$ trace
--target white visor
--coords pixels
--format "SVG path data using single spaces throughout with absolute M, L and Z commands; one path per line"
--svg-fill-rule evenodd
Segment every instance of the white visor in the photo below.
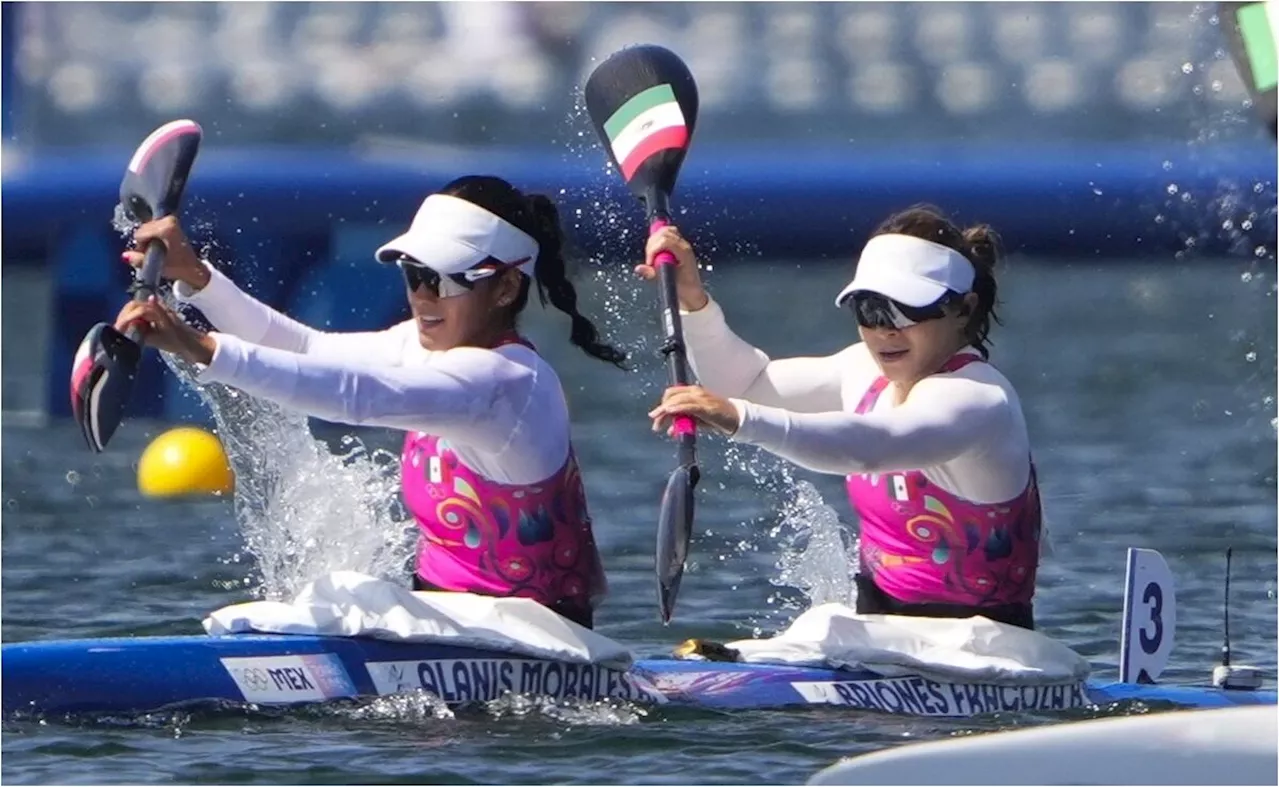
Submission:
M 836 305 L 841 306 L 856 292 L 874 292 L 910 307 L 923 307 L 935 303 L 947 292 L 967 293 L 971 290 L 975 273 L 972 263 L 962 254 L 946 246 L 912 236 L 896 234 L 882 234 L 870 239 L 861 253 L 854 278 L 837 296 Z
M 442 275 L 462 273 L 491 257 L 532 277 L 540 246 L 531 236 L 492 213 L 466 200 L 449 195 L 433 194 L 425 199 L 414 218 L 409 230 L 378 249 L 375 256 L 378 261 L 386 263 L 395 262 L 402 254 Z

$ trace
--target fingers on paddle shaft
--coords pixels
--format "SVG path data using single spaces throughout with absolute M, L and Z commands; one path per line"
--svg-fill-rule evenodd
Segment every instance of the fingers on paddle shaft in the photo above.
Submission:
M 148 244 L 142 266 L 137 269 L 137 285 L 134 292 L 134 300 L 143 301 L 155 293 L 155 285 L 159 280 L 166 256 L 166 248 L 163 242 L 159 240 L 153 240 Z

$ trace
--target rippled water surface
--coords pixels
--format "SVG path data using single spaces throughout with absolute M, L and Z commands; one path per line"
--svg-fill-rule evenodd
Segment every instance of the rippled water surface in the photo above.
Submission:
M 1273 686 L 1276 663 L 1276 318 L 1274 282 L 1246 263 L 1230 261 L 1191 266 L 1017 262 L 1004 279 L 1005 327 L 996 331 L 995 359 L 1021 391 L 1035 445 L 1053 543 L 1037 598 L 1037 623 L 1093 660 L 1098 677 L 1115 677 L 1125 547 L 1142 545 L 1163 551 L 1178 581 L 1178 642 L 1167 680 L 1205 681 L 1221 647 L 1223 550 L 1235 547 L 1232 627 L 1236 659 L 1266 668 Z M 798 783 L 842 755 L 975 730 L 1059 720 L 1021 716 L 959 721 L 914 720 L 836 710 L 712 713 L 609 705 L 569 707 L 520 698 L 451 715 L 420 696 L 288 713 L 225 712 L 47 723 L 5 721 L 2 778 L 11 783 L 140 783 L 147 782 Z M 847 521 L 838 478 L 784 472 L 779 465 L 710 437 L 702 442 L 704 473 L 692 567 L 683 585 L 675 624 L 658 624 L 651 571 L 656 506 L 674 450 L 650 432 L 642 413 L 655 401 L 663 375 L 652 354 L 656 324 L 648 297 L 613 277 L 583 288 L 589 304 L 608 298 L 619 317 L 603 321 L 614 336 L 643 351 L 644 369 L 623 375 L 568 348 L 566 321 L 531 314 L 528 330 L 560 371 L 573 404 L 575 436 L 611 581 L 612 595 L 597 617 L 600 632 L 655 654 L 688 637 L 730 638 L 777 630 L 805 603 L 804 591 L 825 599 L 848 592 L 838 533 L 824 502 Z M 259 589 L 230 500 L 164 503 L 143 500 L 135 491 L 133 466 L 146 442 L 167 424 L 126 422 L 105 455 L 90 457 L 69 422 L 38 429 L 6 419 L 3 432 L 3 640 L 199 632 L 202 615 Z M 776 355 L 832 352 L 852 339 L 852 322 L 830 302 L 848 270 L 813 264 L 755 264 L 715 269 L 712 288 L 741 334 Z M 397 436 L 362 432 L 368 447 L 396 448 Z M 291 505 L 326 504 L 322 485 Z M 346 453 L 339 430 L 323 429 L 333 450 Z M 803 525 L 778 514 L 787 505 L 802 512 Z M 364 508 L 347 516 L 383 516 Z

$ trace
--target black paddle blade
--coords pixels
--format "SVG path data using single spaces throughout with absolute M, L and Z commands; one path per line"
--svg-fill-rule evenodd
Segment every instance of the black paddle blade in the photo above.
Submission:
M 662 499 L 657 542 L 657 574 L 660 609 L 663 623 L 669 622 L 672 616 L 689 549 L 694 513 L 694 491 L 699 479 L 699 471 L 696 465 L 685 465 L 676 469 L 670 476 Z
M 655 189 L 665 195 L 671 196 L 695 128 L 698 106 L 697 85 L 684 62 L 670 50 L 654 45 L 644 45 L 624 49 L 609 57 L 592 72 L 583 90 L 588 113 L 609 156 L 635 195 L 642 198 Z
M 91 450 L 101 453 L 119 425 L 130 397 L 142 355 L 136 328 L 123 335 L 109 324 L 100 323 L 92 329 L 82 342 L 73 362 L 71 381 L 71 396 L 73 413 Z M 176 214 L 202 139 L 202 129 L 190 119 L 169 122 L 151 133 L 137 149 L 130 160 L 120 187 L 120 202 L 129 217 L 141 222 Z M 143 266 L 136 276 L 135 300 L 145 299 L 155 291 L 165 257 L 164 245 L 155 241 L 147 248 Z
M 1277 133 L 1277 60 L 1275 22 L 1267 15 L 1269 2 L 1225 2 L 1219 4 L 1220 27 L 1225 31 L 1231 56 L 1252 99 L 1255 110 L 1275 137 Z
M 119 196 L 122 205 L 131 218 L 143 222 L 173 214 L 177 212 L 187 180 L 197 155 L 202 138 L 202 128 L 192 120 L 177 120 L 160 127 L 150 134 L 133 154 L 120 187 Z
M 85 337 L 75 355 L 71 381 L 71 396 L 74 415 L 91 450 L 101 454 L 119 424 L 131 392 L 141 356 L 141 346 L 128 338 L 107 323 L 98 323 Z

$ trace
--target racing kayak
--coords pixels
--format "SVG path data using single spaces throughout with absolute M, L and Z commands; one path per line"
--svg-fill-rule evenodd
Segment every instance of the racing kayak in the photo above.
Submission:
M 312 607 L 261 601 L 224 608 L 205 621 L 207 635 L 7 643 L 0 648 L 0 677 L 5 715 L 130 714 L 214 704 L 301 705 L 426 691 L 453 707 L 491 701 L 507 694 L 742 710 L 827 705 L 904 716 L 973 717 L 998 712 L 1053 712 L 1133 700 L 1149 704 L 1211 708 L 1238 705 L 1276 705 L 1276 689 L 1262 689 L 1255 669 L 1240 666 L 1216 668 L 1214 685 L 1155 684 L 1174 641 L 1174 596 L 1172 578 L 1161 555 L 1148 549 L 1129 551 L 1119 682 L 1086 678 L 1089 664 L 1076 653 L 1045 636 L 978 618 L 949 622 L 840 613 L 841 605 L 821 605 L 805 613 L 775 639 L 737 641 L 729 646 L 691 641 L 675 651 L 680 657 L 632 659 L 625 646 L 563 620 L 530 600 L 413 592 L 361 575 L 336 574 L 299 595 L 309 595 Z M 894 647 L 862 650 L 852 667 L 845 648 L 819 651 L 819 665 L 794 660 L 800 640 L 787 635 L 821 619 L 826 607 L 848 628 L 890 629 Z M 300 627 L 299 611 L 322 610 L 332 618 L 328 625 L 355 620 L 376 622 L 340 636 L 329 630 L 318 633 L 256 633 L 275 615 L 290 632 Z M 1009 664 L 1020 650 L 1033 655 L 1031 668 L 999 681 L 970 665 L 983 660 Z M 940 655 L 947 647 L 944 628 L 967 633 L 958 671 Z M 371 603 L 355 613 L 343 606 L 352 595 Z M 524 609 L 516 637 L 499 634 Z M 774 660 L 759 660 L 772 644 L 781 643 Z M 393 617 L 409 625 L 397 633 L 388 622 Z M 379 621 L 374 610 L 399 610 Z M 911 644 L 911 628 L 927 632 Z M 981 643 L 1004 642 L 997 653 Z
M 593 701 L 612 698 L 644 704 L 666 704 L 725 709 L 760 709 L 804 705 L 832 705 L 868 711 L 919 716 L 965 717 L 999 712 L 1057 711 L 1128 700 L 1198 707 L 1277 703 L 1276 690 L 1230 690 L 1211 687 L 1084 681 L 1025 687 L 941 681 L 917 675 L 887 677 L 868 671 L 666 658 L 637 660 L 628 670 L 526 657 L 496 651 L 436 644 L 406 643 L 347 637 L 248 634 L 228 636 L 185 636 L 74 640 L 7 644 L 2 647 L 3 707 L 6 714 L 136 713 L 221 702 L 278 706 L 426 691 L 452 706 L 491 701 L 508 693 Z

